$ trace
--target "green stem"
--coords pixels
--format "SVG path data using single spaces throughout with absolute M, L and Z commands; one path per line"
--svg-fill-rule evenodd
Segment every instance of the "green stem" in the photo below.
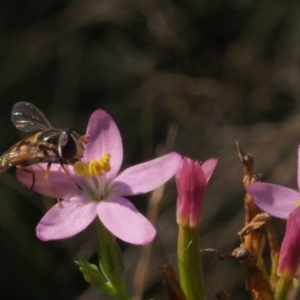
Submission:
M 200 239 L 199 230 L 196 228 L 191 228 L 187 226 L 183 226 L 179 225 L 178 248 L 178 263 L 180 279 L 181 286 L 188 300 L 205 300 L 206 296 L 204 284 L 203 280 L 202 267 L 202 259 L 200 249 Z
M 287 278 L 281 277 L 278 281 L 277 286 L 276 284 L 275 296 L 275 300 L 286 300 L 287 298 L 288 292 L 291 285 L 293 281 L 293 279 L 291 278 Z
M 114 287 L 115 291 L 115 296 L 122 300 L 131 300 L 127 293 L 125 284 L 124 279 L 124 266 L 120 249 L 114 235 L 111 234 L 104 226 L 97 217 L 96 222 L 98 241 L 98 247 L 99 265 L 101 272 L 107 281 L 108 286 L 110 284 Z

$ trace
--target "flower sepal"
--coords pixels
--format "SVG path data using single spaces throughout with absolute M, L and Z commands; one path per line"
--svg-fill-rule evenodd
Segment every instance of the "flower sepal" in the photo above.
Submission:
M 104 277 L 101 273 L 96 265 L 90 263 L 84 259 L 78 259 L 80 260 L 75 263 L 79 266 L 79 270 L 83 273 L 84 278 L 88 283 L 92 284 L 98 288 L 111 295 L 116 295 L 116 291 L 115 289 L 110 282 L 106 281 Z

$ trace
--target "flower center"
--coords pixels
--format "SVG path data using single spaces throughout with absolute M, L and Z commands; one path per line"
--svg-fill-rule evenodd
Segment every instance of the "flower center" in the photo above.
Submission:
M 111 170 L 110 161 L 110 157 L 111 157 L 109 153 L 106 153 L 98 160 L 93 159 L 86 163 L 79 161 L 74 164 L 74 170 L 77 175 L 82 176 L 86 178 L 90 178 L 95 176 L 100 177 Z
M 105 153 L 99 160 L 92 159 L 86 163 L 79 161 L 74 164 L 74 172 L 78 175 L 83 177 L 86 179 L 86 183 L 83 187 L 83 193 L 91 199 L 91 200 L 100 201 L 106 197 L 106 175 L 111 169 L 110 160 L 111 156 L 109 153 Z

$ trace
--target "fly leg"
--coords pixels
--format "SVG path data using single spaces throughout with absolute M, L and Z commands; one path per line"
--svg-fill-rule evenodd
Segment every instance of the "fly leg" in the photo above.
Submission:
M 60 164 L 62 168 L 68 176 L 76 185 L 80 190 L 82 190 L 81 186 L 77 183 L 68 170 L 63 163 L 62 159 L 60 159 Z
M 56 190 L 49 180 L 49 174 L 52 162 L 48 162 L 46 169 L 45 175 L 45 179 L 48 183 L 55 195 L 58 203 L 60 207 L 61 205 L 62 207 L 61 200 L 63 199 L 60 199 Z
M 22 165 L 18 165 L 15 167 L 27 173 L 30 173 L 32 176 L 32 183 L 30 188 L 32 191 L 35 183 L 35 172 L 24 168 L 23 169 Z

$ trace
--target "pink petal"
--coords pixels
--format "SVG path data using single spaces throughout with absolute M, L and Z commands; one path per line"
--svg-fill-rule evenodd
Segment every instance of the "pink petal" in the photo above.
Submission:
M 88 161 L 92 159 L 98 159 L 107 152 L 111 154 L 111 158 L 110 162 L 111 166 L 111 171 L 106 175 L 109 183 L 116 175 L 119 171 L 123 158 L 123 150 L 122 141 L 119 130 L 114 121 L 107 113 L 99 109 L 94 112 L 90 117 L 87 129 L 87 133 L 91 136 L 85 148 L 84 156 L 82 161 Z
M 55 205 L 46 213 L 37 226 L 36 231 L 38 238 L 44 241 L 51 240 L 56 240 L 71 237 L 85 229 L 95 218 L 97 216 L 96 205 L 97 207 L 97 202 L 89 200 L 83 197 L 75 196 L 61 202 L 61 206 L 58 204 Z
M 300 254 L 299 256 L 300 250 L 300 207 L 296 207 L 290 214 L 287 220 L 286 230 L 284 238 L 281 246 L 278 267 L 277 272 L 279 276 L 283 275 L 284 273 L 289 274 L 290 278 L 292 278 L 299 274 L 300 258 Z
M 35 176 L 35 180 L 33 190 L 38 193 L 54 198 L 58 198 L 51 187 L 52 184 L 57 193 L 59 198 L 63 199 L 71 193 L 79 192 L 79 189 L 69 176 L 66 173 L 59 164 L 52 164 L 50 169 L 48 181 L 45 180 L 46 169 L 47 165 L 45 162 L 40 164 L 35 164 L 22 169 L 16 169 L 16 175 L 19 181 L 24 185 L 29 188 L 31 188 L 33 181 L 33 174 L 25 171 L 26 170 L 33 172 Z M 72 177 L 79 185 L 83 183 L 83 178 L 80 177 L 74 174 L 72 166 L 65 165 Z
M 145 193 L 151 191 L 165 183 L 168 180 L 174 175 L 182 159 L 182 157 L 177 152 L 173 152 L 168 154 L 147 162 L 128 168 L 121 173 L 115 178 L 111 184 L 110 188 L 112 189 L 114 195 L 126 196 L 140 194 Z
M 195 163 L 187 157 L 183 157 L 181 162 L 177 170 L 175 177 L 176 181 L 177 193 L 177 205 L 176 214 L 177 224 L 188 225 L 190 216 L 191 205 L 191 201 L 193 201 L 191 186 L 193 186 L 195 181 L 197 181 L 195 171 L 197 174 Z M 191 177 L 196 180 L 191 181 Z
M 218 160 L 216 158 L 212 158 L 207 160 L 201 165 L 201 166 L 206 178 L 206 182 L 208 182 L 217 164 Z
M 121 197 L 113 197 L 107 200 L 103 200 L 98 204 L 97 209 L 98 215 L 101 221 L 108 230 L 117 237 L 122 240 L 129 243 L 138 245 L 142 245 L 146 244 L 150 242 L 154 239 L 156 232 L 155 228 L 152 225 L 142 214 L 138 212 L 134 205 L 126 199 Z
M 298 172 L 297 177 L 298 187 L 300 191 L 300 144 L 298 147 Z
M 264 211 L 271 215 L 279 218 L 286 219 L 291 211 L 296 208 L 296 204 L 300 199 L 300 193 L 288 188 L 281 186 L 273 184 L 268 183 L 256 182 L 248 186 L 247 190 L 252 197 L 255 203 Z
M 198 226 L 202 218 L 202 200 L 207 184 L 207 180 L 205 176 L 205 174 L 198 161 L 194 162 L 196 168 L 195 168 L 193 176 L 197 177 L 193 179 L 189 178 L 192 182 L 190 186 L 191 187 L 190 196 L 194 198 L 192 202 L 191 201 L 190 216 L 190 227 L 194 227 Z

